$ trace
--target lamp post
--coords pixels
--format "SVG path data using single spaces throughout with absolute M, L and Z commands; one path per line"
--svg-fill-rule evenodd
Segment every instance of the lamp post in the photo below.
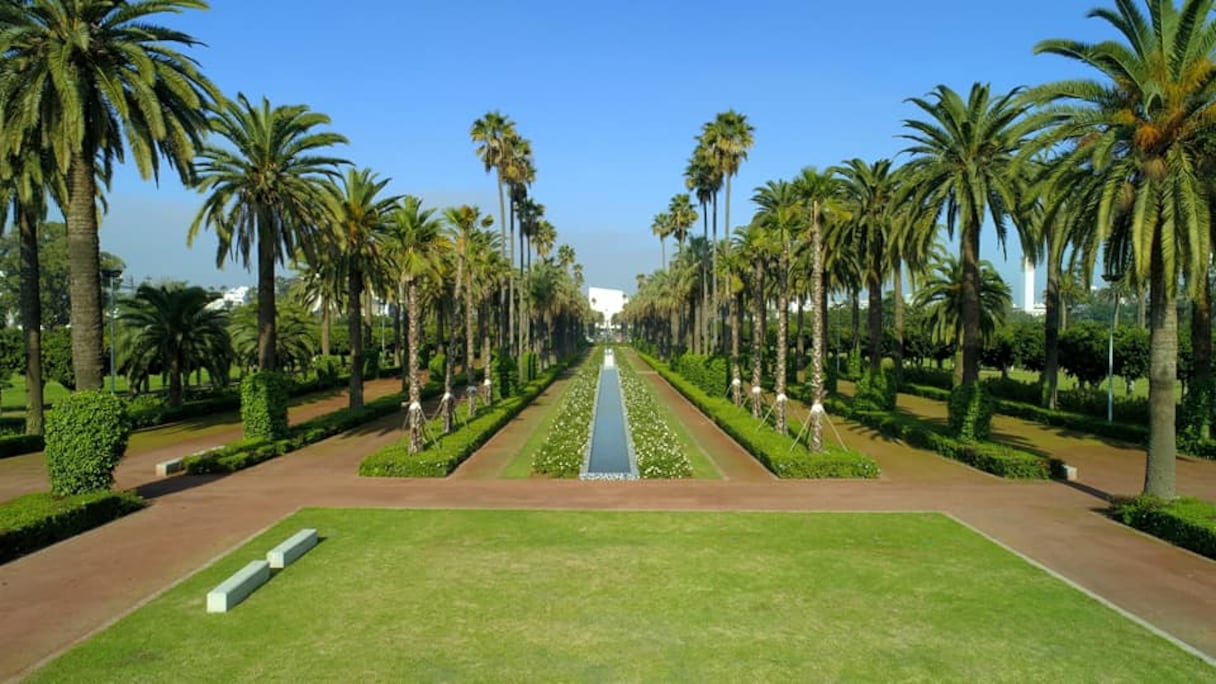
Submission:
M 1119 300 L 1116 288 L 1123 274 L 1107 272 L 1102 275 L 1103 280 L 1107 282 L 1111 292 L 1112 310 L 1108 349 L 1108 376 L 1107 380 L 1108 390 L 1108 404 L 1107 417 L 1108 423 L 1113 423 L 1113 378 L 1114 336 L 1117 325 Z
M 109 280 L 110 290 L 110 322 L 111 326 L 110 355 L 110 394 L 115 394 L 116 388 L 116 285 L 123 272 L 121 269 L 101 269 L 101 275 Z

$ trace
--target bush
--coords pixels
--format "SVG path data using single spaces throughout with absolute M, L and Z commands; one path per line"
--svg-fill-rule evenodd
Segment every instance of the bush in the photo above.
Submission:
M 1024 382 L 1008 378 L 989 378 L 982 381 L 983 388 L 988 395 L 994 398 L 999 398 L 1036 405 L 1041 399 L 1042 389 L 1038 382 Z
M 985 392 L 981 383 L 963 384 L 952 390 L 948 402 L 949 417 L 948 422 L 951 435 L 965 442 L 978 442 L 986 440 L 991 432 L 991 421 L 995 406 L 992 400 Z
M 131 492 L 118 492 L 105 491 L 60 498 L 44 492 L 25 495 L 0 504 L 0 563 L 7 562 L 106 523 L 142 508 L 145 504 L 139 496 Z
M 41 344 L 44 380 L 57 382 L 69 389 L 75 389 L 75 379 L 70 336 L 70 330 L 62 328 L 55 330 L 47 331 L 42 335 Z
M 603 357 L 602 348 L 597 348 L 586 363 L 582 365 L 572 379 L 563 396 L 553 423 L 542 446 L 533 457 L 532 472 L 562 478 L 576 477 L 580 474 L 583 461 L 589 447 L 592 415 L 596 398 L 597 384 Z
M 246 439 L 259 439 L 276 440 L 284 438 L 288 431 L 287 404 L 291 383 L 288 377 L 278 372 L 260 371 L 246 376 L 241 383 L 241 415 Z
M 953 388 L 953 377 L 949 371 L 913 366 L 906 366 L 903 371 L 903 381 L 907 383 L 932 387 L 948 391 Z
M 368 456 L 360 465 L 359 475 L 371 477 L 446 477 L 528 405 L 568 366 L 561 362 L 551 368 L 534 381 L 524 386 L 518 395 L 499 402 L 483 412 L 455 431 L 442 437 L 430 447 L 418 453 L 409 454 L 409 438 L 400 440 Z
M 639 378 L 628 358 L 620 355 L 617 364 L 630 438 L 639 476 L 645 479 L 664 479 L 687 478 L 693 475 L 692 465 L 679 440 L 658 406 L 654 394 Z
M 446 359 L 446 355 L 441 353 L 437 353 L 427 362 L 427 368 L 430 379 L 440 379 L 444 378 Z
M 0 438 L 0 459 L 40 451 L 45 448 L 45 442 L 43 436 L 39 435 L 13 435 Z
M 314 365 L 316 376 L 316 383 L 319 389 L 327 389 L 336 387 L 341 384 L 341 378 L 343 367 L 340 357 L 332 355 L 323 355 L 318 358 Z
M 376 379 L 381 377 L 381 373 L 380 356 L 378 351 L 374 350 L 369 353 L 365 353 L 363 361 L 363 377 L 365 380 L 370 379 Z
M 671 365 L 671 369 L 699 388 L 707 395 L 711 397 L 726 397 L 730 382 L 728 360 L 724 358 L 690 354 L 684 354 L 674 359 Z
M 1212 559 L 1216 559 L 1216 504 L 1195 498 L 1182 498 L 1170 501 L 1143 496 L 1132 500 L 1116 503 L 1111 510 L 1113 516 L 1125 524 Z
M 532 352 L 524 352 L 522 359 L 521 377 L 520 380 L 521 384 L 528 384 L 538 377 L 539 373 L 539 359 L 538 355 Z
M 796 443 L 789 434 L 778 433 L 766 424 L 758 422 L 746 409 L 734 406 L 727 398 L 711 397 L 654 358 L 641 355 L 662 376 L 746 450 L 778 477 L 785 478 L 876 478 L 879 473 L 878 465 L 866 455 L 837 448 L 828 448 L 822 453 L 812 453 L 801 443 Z M 790 421 L 792 427 L 798 424 L 794 421 Z
M 113 485 L 113 470 L 125 451 L 131 428 L 125 403 L 114 395 L 100 391 L 75 392 L 57 403 L 55 410 L 48 413 L 46 423 L 46 460 L 53 494 L 67 496 L 106 490 Z
M 492 362 L 495 389 L 499 392 L 500 397 L 505 398 L 513 395 L 518 390 L 518 371 L 516 363 L 509 353 L 500 350 L 500 353 L 494 356 Z
M 890 411 L 896 409 L 897 385 L 892 373 L 882 368 L 877 374 L 873 373 L 867 368 L 863 376 L 856 386 L 854 404 L 858 410 Z

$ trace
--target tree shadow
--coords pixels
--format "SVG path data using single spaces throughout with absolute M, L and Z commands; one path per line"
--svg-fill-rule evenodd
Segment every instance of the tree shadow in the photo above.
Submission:
M 154 500 L 169 495 L 185 491 L 209 484 L 226 478 L 230 473 L 217 473 L 213 474 L 197 475 L 183 474 L 164 478 L 136 486 L 134 491 L 146 500 Z

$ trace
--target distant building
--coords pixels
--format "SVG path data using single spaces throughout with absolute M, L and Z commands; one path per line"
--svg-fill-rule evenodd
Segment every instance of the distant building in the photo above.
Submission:
M 624 291 L 613 289 L 593 287 L 588 287 L 588 299 L 591 309 L 604 315 L 601 330 L 619 330 L 619 325 L 614 322 L 614 317 L 622 311 L 628 299 L 628 295 Z
M 207 305 L 211 309 L 230 309 L 245 304 L 249 299 L 249 295 L 251 288 L 248 286 L 241 286 L 233 288 L 228 288 L 221 291 L 221 297 Z

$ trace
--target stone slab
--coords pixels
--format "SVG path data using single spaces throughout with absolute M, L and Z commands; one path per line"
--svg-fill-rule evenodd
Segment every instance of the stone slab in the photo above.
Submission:
M 317 544 L 317 529 L 306 528 L 301 530 L 277 546 L 267 553 L 267 561 L 270 568 L 281 569 L 289 565 Z
M 270 579 L 270 567 L 267 561 L 260 560 L 249 563 L 207 594 L 207 613 L 220 613 L 227 612 L 245 599 L 255 590 Z
M 179 457 L 155 464 L 156 476 L 164 477 L 183 471 L 183 459 Z

